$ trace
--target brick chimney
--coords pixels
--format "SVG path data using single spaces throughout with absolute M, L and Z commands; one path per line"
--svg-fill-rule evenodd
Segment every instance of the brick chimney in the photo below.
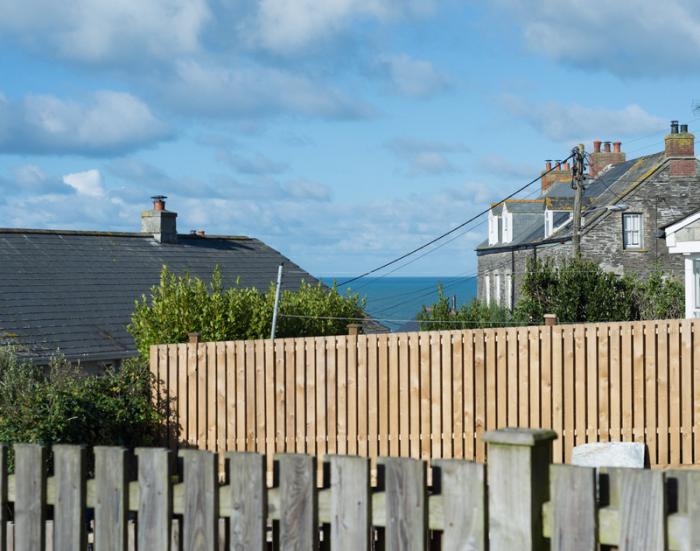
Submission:
M 670 134 L 665 137 L 665 156 L 670 159 L 670 175 L 673 177 L 691 177 L 696 176 L 696 164 L 694 150 L 694 135 L 688 132 L 688 124 L 680 125 L 680 129 L 677 121 L 671 121 L 671 129 Z
M 590 156 L 589 174 L 590 178 L 595 178 L 603 169 L 609 165 L 613 165 L 625 162 L 627 156 L 621 150 L 621 141 L 612 142 L 613 147 L 611 151 L 611 141 L 602 142 L 596 139 L 593 143 L 593 151 Z M 601 152 L 601 144 L 603 144 L 603 149 Z
M 141 232 L 151 234 L 158 243 L 173 243 L 177 242 L 177 234 L 176 223 L 177 213 L 166 210 L 165 203 L 166 196 L 159 195 L 152 197 L 153 203 L 153 208 L 142 212 L 141 217 Z
M 559 182 L 570 183 L 572 178 L 572 173 L 570 164 L 566 162 L 546 160 L 545 169 L 542 173 L 541 182 L 541 191 L 544 192 L 548 190 L 552 185 Z

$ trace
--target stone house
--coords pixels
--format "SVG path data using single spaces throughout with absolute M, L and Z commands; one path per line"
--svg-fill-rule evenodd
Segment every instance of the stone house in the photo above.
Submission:
M 694 151 L 694 137 L 685 126 L 672 121 L 670 133 L 665 137 L 664 151 L 627 160 L 620 143 L 594 141 L 582 204 L 581 255 L 596 262 L 605 270 L 618 274 L 637 274 L 644 277 L 658 266 L 667 274 L 683 279 L 685 268 L 683 256 L 670 253 L 664 228 L 700 210 L 700 174 Z M 484 301 L 510 307 L 516 303 L 529 258 L 551 258 L 555 260 L 572 255 L 571 233 L 574 190 L 571 186 L 572 172 L 568 163 L 556 163 L 552 172 L 542 176 L 539 196 L 532 200 L 510 200 L 492 205 L 489 215 L 489 238 L 476 248 L 478 265 L 478 297 Z M 551 170 L 552 164 L 548 160 L 546 168 Z

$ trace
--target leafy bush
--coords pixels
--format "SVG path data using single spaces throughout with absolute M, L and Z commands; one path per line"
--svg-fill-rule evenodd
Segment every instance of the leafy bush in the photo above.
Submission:
M 161 274 L 160 285 L 152 287 L 148 298 L 145 294 L 136 303 L 129 329 L 143 357 L 148 357 L 150 344 L 186 342 L 190 332 L 197 332 L 204 341 L 268 338 L 270 334 L 274 305 L 275 288 L 272 284 L 266 293 L 253 288 L 224 288 L 220 270 L 216 269 L 209 283 L 187 274 L 181 276 L 170 273 L 165 266 Z M 286 290 L 281 293 L 280 307 L 276 333 L 278 337 L 324 336 L 346 333 L 350 319 L 322 319 L 324 318 L 364 318 L 364 303 L 357 294 L 341 295 L 335 287 L 328 289 L 320 284 L 314 285 L 303 282 L 298 292 Z M 313 318 L 297 318 L 284 316 L 310 316 Z
M 50 444 L 55 443 L 80 443 L 88 445 L 121 445 L 129 447 L 159 444 L 167 420 L 164 412 L 158 410 L 152 403 L 153 378 L 147 366 L 136 360 L 126 361 L 119 370 L 111 370 L 103 375 L 87 376 L 81 372 L 79 366 L 55 357 L 48 368 L 33 365 L 20 359 L 14 347 L 0 347 L 0 441 L 5 443 L 26 442 Z
M 517 325 L 518 321 L 514 319 L 511 313 L 507 308 L 498 306 L 494 304 L 487 305 L 475 299 L 469 304 L 464 304 L 456 311 L 452 310 L 448 296 L 444 295 L 442 286 L 438 286 L 439 300 L 430 307 L 423 306 L 417 317 L 421 331 L 467 329 L 471 328 L 499 326 L 508 324 Z
M 664 319 L 680 317 L 684 309 L 684 292 L 682 284 L 671 278 L 665 278 L 660 269 L 655 270 L 645 281 L 633 275 L 621 277 L 604 271 L 594 262 L 583 259 L 570 259 L 556 266 L 550 261 L 530 261 L 521 289 L 521 297 L 517 305 L 515 315 L 518 319 L 532 323 L 540 323 L 546 313 L 555 313 L 560 322 L 586 322 L 629 321 L 644 319 Z

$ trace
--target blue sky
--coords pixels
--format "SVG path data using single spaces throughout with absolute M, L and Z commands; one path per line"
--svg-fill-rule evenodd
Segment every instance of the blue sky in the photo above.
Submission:
M 140 211 L 149 207 L 151 194 L 168 194 L 168 207 L 178 212 L 179 230 L 203 229 L 209 233 L 259 237 L 317 275 L 352 275 L 370 269 L 445 231 L 539 174 L 545 159 L 563 158 L 574 143 L 620 139 L 629 158 L 659 150 L 670 118 L 696 126 L 693 104 L 700 95 L 700 6 L 691 0 L 644 1 L 496 0 L 489 2 L 450 0 L 122 0 L 75 0 L 67 4 L 43 0 L 0 0 L 0 226 L 137 231 Z M 479 224 L 439 250 L 400 269 L 392 275 L 467 275 L 475 270 L 474 248 L 486 234 Z

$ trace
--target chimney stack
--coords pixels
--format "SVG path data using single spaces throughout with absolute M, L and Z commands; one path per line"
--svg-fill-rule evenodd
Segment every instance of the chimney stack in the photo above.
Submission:
M 165 205 L 166 196 L 160 195 L 152 196 L 153 204 L 153 208 L 142 212 L 141 217 L 141 233 L 152 234 L 155 240 L 160 243 L 173 243 L 177 242 L 177 234 L 176 223 L 177 213 L 166 210 Z
M 603 169 L 610 165 L 615 165 L 626 161 L 626 156 L 621 149 L 621 141 L 612 142 L 614 147 L 611 151 L 611 141 L 593 140 L 593 151 L 590 156 L 589 172 L 589 176 L 593 178 L 597 177 Z M 603 144 L 603 149 L 601 152 L 601 144 Z
M 694 149 L 694 135 L 688 132 L 688 124 L 680 125 L 680 133 L 678 121 L 671 121 L 670 134 L 665 137 L 665 155 L 670 161 L 670 177 L 692 177 L 696 176 L 696 163 Z
M 559 160 L 554 161 L 550 160 L 546 160 L 545 169 L 541 174 L 541 191 L 545 192 L 554 184 L 560 182 L 571 182 L 572 173 L 571 168 L 568 162 L 563 162 Z

